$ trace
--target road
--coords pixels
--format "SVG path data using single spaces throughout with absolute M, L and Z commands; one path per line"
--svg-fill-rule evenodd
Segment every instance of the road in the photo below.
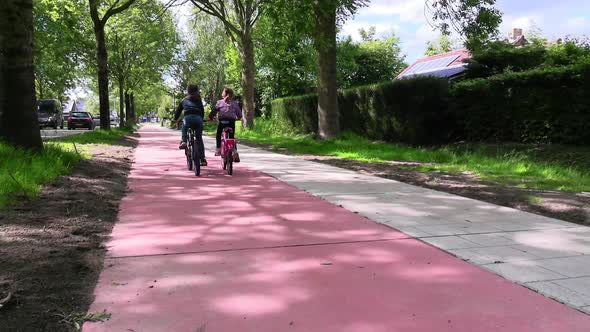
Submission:
M 63 137 L 80 134 L 88 132 L 88 130 L 86 129 L 69 130 L 63 129 L 43 129 L 45 130 L 41 130 L 41 136 L 43 140 L 57 138 Z

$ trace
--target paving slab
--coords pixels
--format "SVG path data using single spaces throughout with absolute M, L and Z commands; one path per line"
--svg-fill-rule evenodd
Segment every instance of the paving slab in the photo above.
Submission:
M 566 276 L 544 268 L 537 265 L 535 261 L 525 261 L 523 262 L 503 263 L 483 265 L 483 267 L 500 275 L 508 279 L 522 283 L 553 280 L 566 278 Z
M 543 267 L 567 276 L 575 278 L 577 277 L 590 276 L 590 256 L 573 256 L 575 257 L 555 258 L 551 259 L 547 259 L 542 261 Z
M 551 281 L 542 281 L 538 282 L 525 283 L 526 285 L 532 289 L 537 291 L 541 294 L 555 299 L 564 303 L 567 303 L 571 305 L 579 308 L 590 305 L 590 297 L 586 296 L 568 288 Z
M 473 248 L 480 247 L 480 245 L 462 238 L 458 236 L 444 236 L 440 237 L 428 237 L 423 239 L 424 242 L 431 244 L 439 248 L 447 250 L 454 249 L 458 249 Z
M 577 293 L 582 295 L 587 298 L 590 298 L 590 275 L 589 277 L 571 278 L 552 281 L 556 284 L 569 289 Z

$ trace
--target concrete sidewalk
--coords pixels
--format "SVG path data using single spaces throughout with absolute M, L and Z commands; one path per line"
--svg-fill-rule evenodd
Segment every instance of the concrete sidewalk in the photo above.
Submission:
M 130 192 L 121 204 L 118 222 L 113 230 L 104 269 L 99 280 L 90 312 L 108 311 L 113 317 L 106 323 L 85 323 L 84 331 L 419 331 L 588 331 L 590 317 L 529 290 L 384 225 L 373 222 L 352 212 L 249 168 L 243 163 L 236 165 L 234 177 L 223 175 L 218 158 L 209 158 L 210 165 L 199 179 L 186 170 L 182 152 L 175 150 L 179 135 L 154 126 L 141 128 L 135 163 L 130 176 Z M 417 206 L 422 189 L 404 186 L 396 195 L 414 203 L 405 207 L 391 200 L 371 203 L 376 188 L 383 196 L 399 184 L 336 169 L 242 146 L 240 150 L 243 162 L 277 176 L 342 203 L 370 207 L 380 222 L 396 218 L 405 222 L 428 220 L 426 213 L 419 213 Z M 403 219 L 385 210 L 389 206 L 407 212 Z M 444 196 L 435 206 L 445 206 L 451 199 Z

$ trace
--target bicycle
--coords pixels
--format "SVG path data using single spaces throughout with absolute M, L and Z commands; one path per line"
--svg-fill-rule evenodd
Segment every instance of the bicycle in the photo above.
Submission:
M 201 170 L 201 163 L 199 147 L 198 146 L 195 133 L 193 129 L 189 127 L 187 131 L 187 147 L 185 150 L 185 154 L 187 162 L 187 167 L 189 171 L 194 171 L 195 176 L 200 176 Z
M 220 153 L 222 162 L 223 170 L 226 170 L 228 175 L 233 175 L 233 163 L 234 163 L 237 151 L 236 140 L 235 138 L 228 138 L 229 133 L 233 130 L 229 127 L 225 127 L 222 132 L 221 143 L 221 149 Z

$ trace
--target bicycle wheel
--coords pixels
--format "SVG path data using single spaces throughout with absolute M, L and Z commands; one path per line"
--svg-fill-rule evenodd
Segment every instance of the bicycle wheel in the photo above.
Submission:
M 192 149 L 192 159 L 194 163 L 194 170 L 195 176 L 200 176 L 201 169 L 200 162 L 200 156 L 198 146 L 195 139 L 191 141 Z
M 193 170 L 192 153 L 192 148 L 189 144 L 185 150 L 185 154 L 187 162 L 187 167 L 189 171 L 191 171 Z
M 227 158 L 227 173 L 228 175 L 232 175 L 233 173 L 233 156 L 230 154 Z

